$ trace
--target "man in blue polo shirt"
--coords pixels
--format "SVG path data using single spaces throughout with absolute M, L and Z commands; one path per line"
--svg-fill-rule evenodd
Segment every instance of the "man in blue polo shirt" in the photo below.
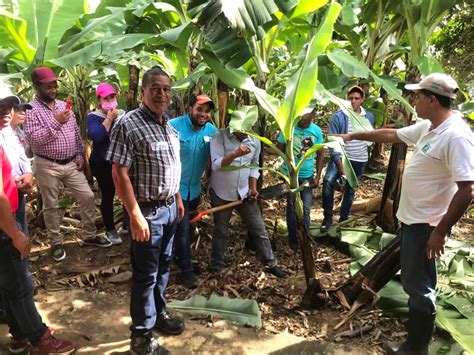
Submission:
M 303 205 L 305 227 L 309 233 L 310 219 L 310 213 L 312 205 L 313 187 L 318 187 L 324 162 L 322 150 L 318 150 L 317 153 L 310 155 L 304 162 L 298 173 L 299 185 L 308 184 L 300 193 Z M 314 108 L 309 108 L 302 116 L 294 130 L 294 140 L 293 147 L 296 165 L 304 157 L 306 153 L 312 146 L 323 142 L 323 136 L 321 128 L 312 122 L 315 118 Z M 286 216 L 290 249 L 296 250 L 298 246 L 296 227 L 296 220 L 293 195 L 288 194 Z M 286 145 L 282 134 L 280 133 L 278 137 L 278 141 L 277 145 L 279 149 L 285 151 Z M 317 155 L 316 177 L 314 174 L 315 157 Z M 287 175 L 288 171 L 286 165 L 282 165 L 282 169 Z
M 175 237 L 175 253 L 181 273 L 179 279 L 183 285 L 189 288 L 193 288 L 197 287 L 197 281 L 193 271 L 191 249 L 190 244 L 189 211 L 196 210 L 200 202 L 201 184 L 201 177 L 206 169 L 209 165 L 210 147 L 210 141 L 217 128 L 209 122 L 211 112 L 215 106 L 211 99 L 206 95 L 199 95 L 192 98 L 190 102 L 189 112 L 185 115 L 171 120 L 170 123 L 179 133 L 180 147 L 180 154 L 182 165 L 182 169 L 180 185 L 180 191 L 185 209 L 185 213 L 184 217 L 178 225 Z

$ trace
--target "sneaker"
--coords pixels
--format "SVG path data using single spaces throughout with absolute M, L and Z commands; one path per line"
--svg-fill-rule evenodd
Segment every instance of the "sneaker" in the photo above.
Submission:
M 172 335 L 178 335 L 182 333 L 185 327 L 183 321 L 179 318 L 173 316 L 168 312 L 166 311 L 161 314 L 157 316 L 155 327 L 158 330 L 164 333 Z
M 64 248 L 63 244 L 55 244 L 57 245 L 53 245 L 51 254 L 52 254 L 53 261 L 54 260 L 58 262 L 64 260 L 66 257 L 66 252 Z
M 100 247 L 111 247 L 112 245 L 111 241 L 106 237 L 100 238 L 102 237 L 96 236 L 94 237 L 89 239 L 85 239 L 84 242 L 85 245 L 88 245 Z
M 52 334 L 52 329 L 48 328 L 41 339 L 39 344 L 31 348 L 30 354 L 33 355 L 63 354 L 69 354 L 75 351 L 75 346 L 72 342 L 55 338 Z
M 272 274 L 277 277 L 280 278 L 287 278 L 289 275 L 284 271 L 277 266 L 273 266 L 275 267 L 266 268 L 265 271 Z
M 322 233 L 326 233 L 331 225 L 332 225 L 332 216 L 328 217 L 324 217 L 323 221 L 320 227 L 321 234 Z
M 119 228 L 118 233 L 120 235 L 128 235 L 129 233 L 129 229 L 126 227 L 123 226 Z
M 112 244 L 113 245 L 118 245 L 122 244 L 122 240 L 116 230 L 112 230 L 110 231 L 106 231 L 106 234 L 105 234 L 107 238 Z
M 130 353 L 136 355 L 167 355 L 171 354 L 167 349 L 159 345 L 158 341 L 153 336 L 150 331 L 146 334 L 132 334 L 131 340 Z
M 181 272 L 181 273 L 178 278 L 181 284 L 190 289 L 194 289 L 198 286 L 196 277 L 193 271 L 188 271 L 186 272 Z
M 17 354 L 25 352 L 29 347 L 30 345 L 28 341 L 24 339 L 18 339 L 18 340 L 12 337 L 8 348 L 10 352 L 10 353 Z

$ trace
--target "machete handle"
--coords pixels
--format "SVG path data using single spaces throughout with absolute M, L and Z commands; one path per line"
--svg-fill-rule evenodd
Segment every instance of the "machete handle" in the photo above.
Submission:
M 211 208 L 200 212 L 196 211 L 191 211 L 190 214 L 194 214 L 198 212 L 196 216 L 187 223 L 191 224 L 195 223 L 204 216 L 208 214 L 216 212 L 230 208 L 242 204 L 246 200 L 237 200 L 223 205 Z

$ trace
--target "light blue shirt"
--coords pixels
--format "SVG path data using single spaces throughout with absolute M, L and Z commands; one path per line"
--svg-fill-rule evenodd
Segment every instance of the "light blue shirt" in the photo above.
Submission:
M 308 150 L 314 145 L 323 143 L 323 136 L 322 131 L 319 126 L 311 123 L 309 127 L 304 129 L 296 126 L 294 130 L 294 139 L 293 148 L 296 165 L 303 158 L 307 150 Z M 304 161 L 299 172 L 298 178 L 305 179 L 313 177 L 314 173 L 314 167 L 315 153 L 314 153 Z M 278 135 L 278 142 L 286 144 L 281 133 Z M 286 175 L 288 174 L 288 170 L 285 164 L 283 164 L 282 169 Z
M 215 126 L 208 122 L 198 131 L 194 130 L 189 114 L 178 117 L 169 121 L 169 123 L 179 134 L 181 163 L 182 167 L 181 171 L 180 190 L 181 196 L 183 200 L 190 201 L 200 196 L 201 188 L 201 177 L 207 166 L 209 160 L 210 150 L 210 142 L 212 137 L 217 130 Z
M 226 129 L 221 129 L 216 132 L 211 142 L 211 157 L 212 169 L 210 185 L 219 198 L 226 201 L 235 201 L 239 199 L 243 199 L 248 196 L 249 184 L 249 178 L 252 177 L 257 179 L 260 175 L 258 168 L 247 168 L 231 171 L 218 171 L 222 166 L 222 159 L 228 154 L 238 149 L 241 144 L 250 148 L 250 153 L 234 159 L 230 165 L 239 167 L 249 165 L 258 166 L 261 147 L 260 141 L 248 135 L 242 142 Z

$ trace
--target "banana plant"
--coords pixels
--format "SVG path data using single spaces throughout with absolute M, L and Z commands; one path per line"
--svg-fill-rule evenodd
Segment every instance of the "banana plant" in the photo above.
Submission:
M 296 164 L 293 149 L 293 135 L 294 129 L 302 113 L 309 105 L 313 97 L 318 78 L 318 58 L 325 50 L 332 38 L 333 27 L 341 9 L 340 4 L 332 2 L 328 7 L 323 19 L 314 37 L 309 40 L 304 59 L 294 73 L 287 82 L 285 97 L 281 100 L 271 95 L 261 88 L 257 87 L 252 79 L 245 70 L 228 68 L 209 50 L 201 49 L 201 55 L 217 76 L 228 86 L 251 92 L 260 108 L 266 112 L 277 124 L 286 142 L 286 152 L 281 151 L 268 139 L 257 134 L 250 130 L 255 122 L 258 115 L 257 105 L 242 108 L 235 113 L 236 119 L 231 121 L 232 125 L 231 129 L 242 131 L 254 137 L 270 147 L 283 159 L 289 170 L 289 176 L 282 174 L 274 169 L 266 168 L 276 172 L 290 184 L 295 200 L 295 206 L 298 229 L 298 234 L 303 260 L 305 275 L 308 284 L 315 276 L 315 268 L 310 238 L 304 226 L 303 204 L 298 192 L 300 188 L 298 181 L 298 173 L 302 163 Z M 323 145 L 315 145 L 306 154 L 304 159 L 323 147 Z M 350 171 L 350 182 L 356 184 L 355 175 Z M 326 143 L 336 147 L 339 143 Z

